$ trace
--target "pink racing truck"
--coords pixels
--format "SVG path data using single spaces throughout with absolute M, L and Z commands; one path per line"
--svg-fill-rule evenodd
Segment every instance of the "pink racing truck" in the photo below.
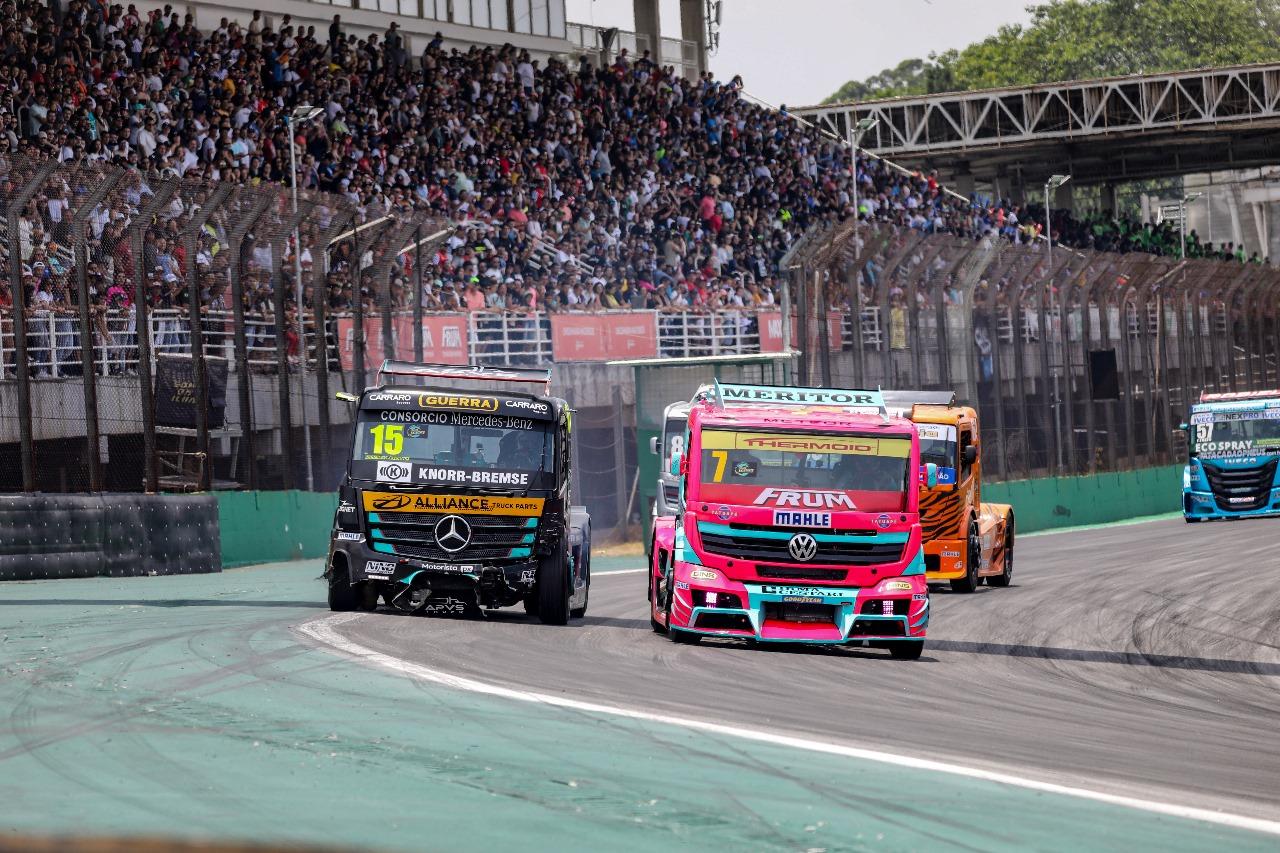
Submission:
M 681 484 L 675 517 L 657 518 L 648 589 L 652 627 L 677 642 L 696 642 L 705 636 L 756 641 L 822 644 L 861 644 L 887 649 L 895 659 L 917 659 L 922 653 L 930 611 L 918 510 L 920 484 L 935 484 L 938 470 L 931 464 L 921 466 L 916 428 L 910 420 L 890 416 L 878 391 L 719 384 L 691 405 L 684 448 L 670 463 Z

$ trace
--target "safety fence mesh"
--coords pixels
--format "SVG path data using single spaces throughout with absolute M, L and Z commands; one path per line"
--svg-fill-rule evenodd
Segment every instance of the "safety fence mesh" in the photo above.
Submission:
M 383 358 L 484 365 L 570 364 L 556 388 L 581 411 L 580 490 L 602 519 L 640 518 L 657 469 L 647 441 L 659 432 L 663 408 L 712 378 L 863 387 L 951 389 L 981 411 L 987 475 L 997 479 L 1140 467 L 1179 459 L 1185 409 L 1203 390 L 1238 391 L 1277 387 L 1279 273 L 1269 266 L 1087 252 L 994 240 L 975 241 L 853 221 L 814 227 L 780 259 L 779 304 L 721 310 L 548 311 L 540 302 L 518 310 L 475 304 L 442 273 L 451 246 L 481 250 L 486 229 L 479 223 L 447 223 L 412 207 L 359 206 L 344 197 L 268 184 L 244 185 L 115 167 L 8 155 L 0 159 L 0 491 L 189 491 L 228 488 L 332 490 L 342 474 L 351 413 L 333 394 L 369 386 Z M 638 374 L 606 368 L 603 361 L 634 356 L 657 360 Z

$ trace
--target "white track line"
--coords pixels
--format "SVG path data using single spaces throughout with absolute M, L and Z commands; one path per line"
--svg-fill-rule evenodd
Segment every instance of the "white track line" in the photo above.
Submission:
M 400 659 L 362 646 L 340 635 L 334 627 L 360 617 L 349 613 L 321 617 L 296 627 L 298 631 L 345 654 L 409 677 L 455 689 L 508 699 L 656 723 L 797 749 L 983 780 L 1053 794 L 1068 796 L 1175 817 L 1280 836 L 1280 822 L 1073 787 L 977 768 L 780 734 L 702 720 L 596 703 L 501 686 L 441 671 Z
M 632 569 L 628 569 L 603 571 L 593 571 L 591 574 L 592 577 L 598 577 L 614 575 L 619 575 L 641 573 L 648 571 L 648 568 L 636 568 Z

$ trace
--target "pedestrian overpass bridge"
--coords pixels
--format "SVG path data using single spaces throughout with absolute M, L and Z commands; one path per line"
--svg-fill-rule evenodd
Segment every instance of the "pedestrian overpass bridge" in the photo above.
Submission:
M 877 122 L 861 136 L 860 147 L 908 167 L 937 169 L 942 180 L 965 192 L 977 181 L 1020 196 L 1043 184 L 1050 173 L 1072 173 L 1075 183 L 1108 183 L 1197 172 L 1247 168 L 1280 163 L 1280 62 L 910 97 L 862 103 L 843 103 L 791 109 L 839 138 L 848 139 L 850 128 L 865 118 Z

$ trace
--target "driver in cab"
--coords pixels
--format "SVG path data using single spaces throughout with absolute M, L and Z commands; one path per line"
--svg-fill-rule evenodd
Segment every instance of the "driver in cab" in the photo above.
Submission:
M 542 467 L 544 433 L 528 430 L 512 430 L 500 440 L 497 467 L 521 470 L 536 470 Z

